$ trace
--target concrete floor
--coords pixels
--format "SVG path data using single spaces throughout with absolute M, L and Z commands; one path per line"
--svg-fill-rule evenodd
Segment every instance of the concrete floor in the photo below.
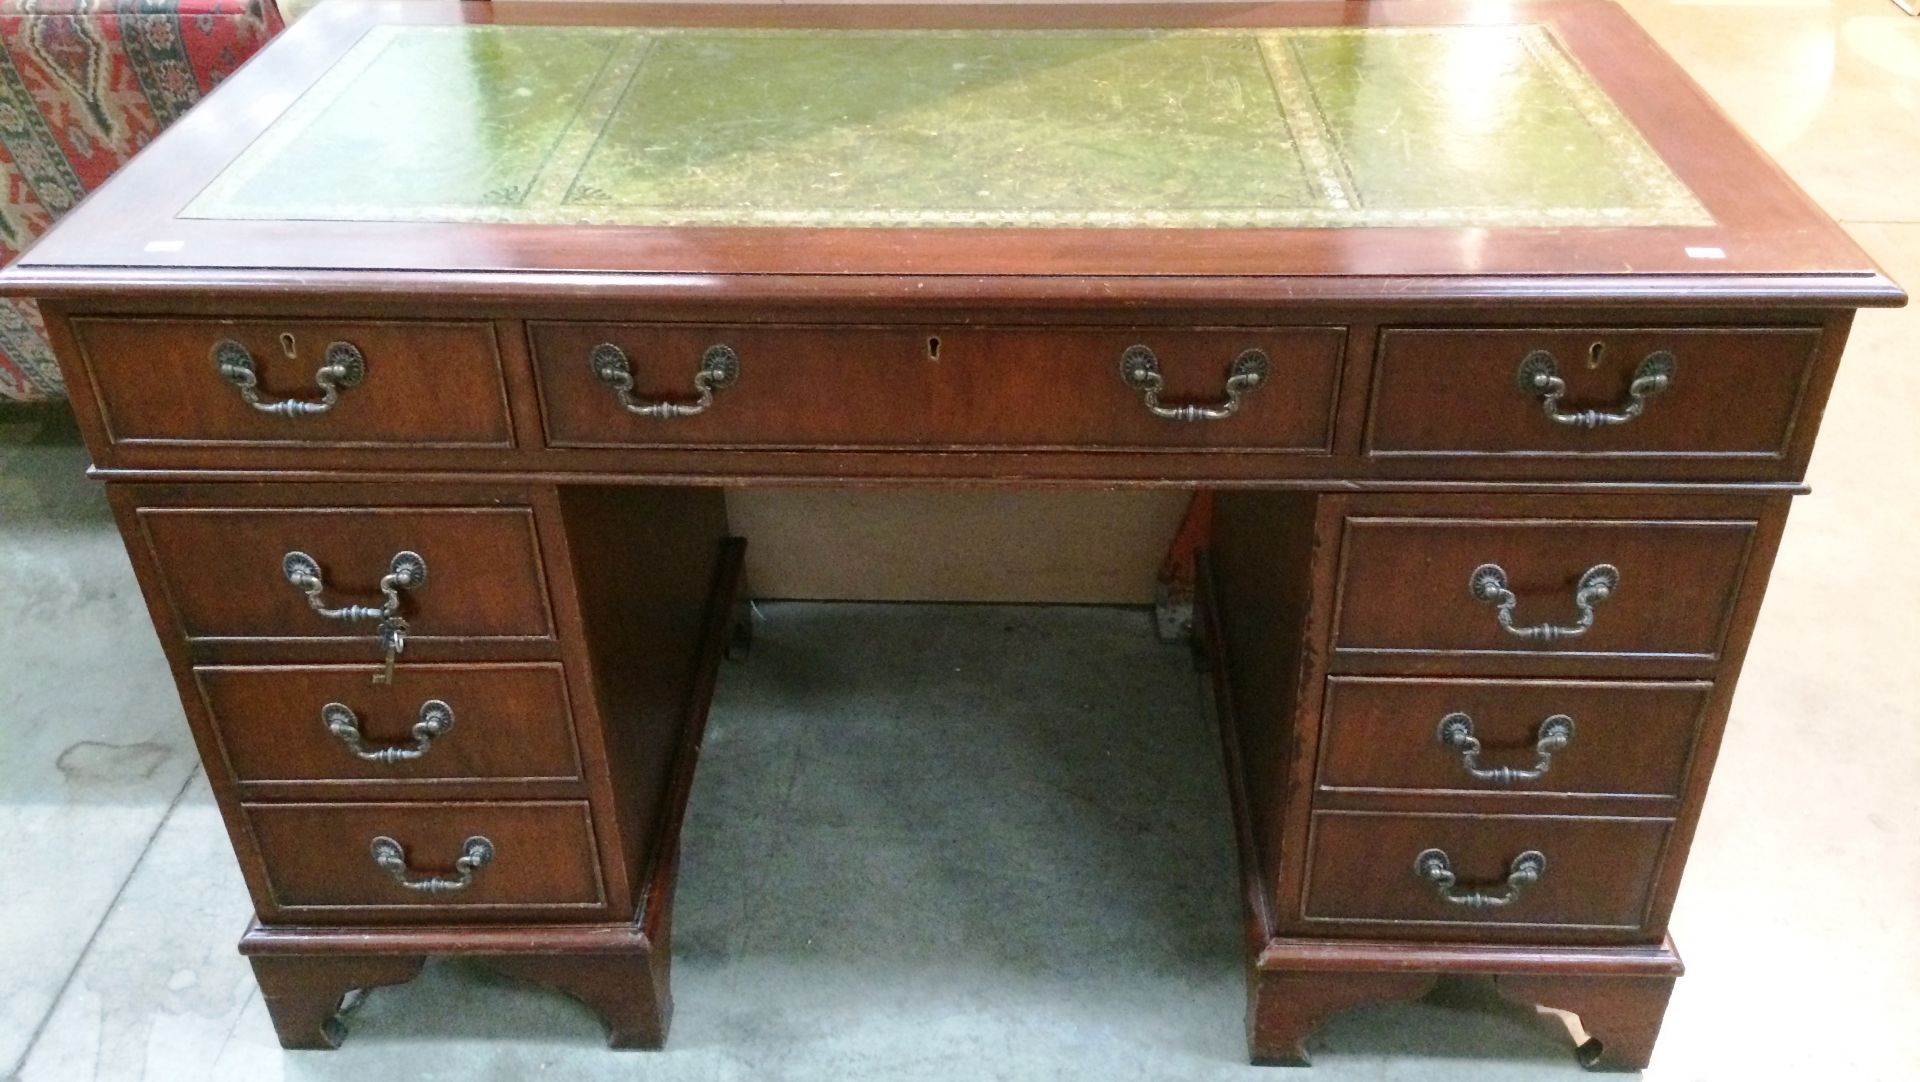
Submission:
M 249 907 L 126 562 L 71 428 L 56 412 L 0 412 L 0 932 L 0 1079 L 674 1078 L 679 1079 L 1277 1079 L 1241 1063 L 1237 901 L 1215 744 L 1184 654 L 1153 642 L 1143 612 L 1087 608 L 770 606 L 754 658 L 727 671 L 691 813 L 677 920 L 675 1030 L 664 1054 L 608 1054 L 583 1007 L 455 964 L 369 998 L 339 1053 L 281 1053 L 235 942 Z M 1920 310 L 1862 315 L 1829 409 L 1810 481 L 1786 534 L 1673 926 L 1691 971 L 1678 987 L 1649 1079 L 1916 1079 L 1920 1065 L 1920 611 Z M 1911 289 L 1920 277 L 1920 24 L 1881 0 L 1761 0 L 1731 4 L 1633 0 L 1628 6 L 1742 124 Z M 1418 1004 L 1355 1010 L 1322 1030 L 1314 1079 L 1547 1079 L 1577 1074 L 1558 1019 L 1505 1005 L 1467 983 Z

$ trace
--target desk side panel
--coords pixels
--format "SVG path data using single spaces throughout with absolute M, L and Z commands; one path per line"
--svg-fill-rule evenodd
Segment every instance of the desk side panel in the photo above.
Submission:
M 558 493 L 572 575 L 571 593 L 577 605 L 598 708 L 598 733 L 589 734 L 605 757 L 621 839 L 615 858 L 624 865 L 629 883 L 644 884 L 664 823 L 672 814 L 667 799 L 682 731 L 691 712 L 705 707 L 693 701 L 709 601 L 727 528 L 723 493 L 716 489 L 595 488 L 563 486 Z
M 1216 595 L 1217 615 L 1246 800 L 1247 829 L 1258 868 L 1245 873 L 1278 900 L 1298 854 L 1288 840 L 1303 834 L 1309 789 L 1300 765 L 1312 763 L 1315 727 L 1310 720 L 1318 711 L 1325 657 L 1326 569 L 1333 551 L 1331 528 L 1338 522 L 1322 508 L 1341 501 L 1302 493 L 1228 492 L 1217 495 L 1209 553 Z

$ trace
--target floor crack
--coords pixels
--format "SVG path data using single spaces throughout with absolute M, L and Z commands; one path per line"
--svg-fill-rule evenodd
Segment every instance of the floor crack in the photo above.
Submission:
M 44 1014 L 34 1028 L 15 1063 L 0 1078 L 6 1082 L 16 1082 L 45 1033 L 53 1018 L 99 938 L 106 924 L 117 910 L 128 887 L 146 860 L 160 832 L 171 819 L 192 783 L 201 773 L 201 768 L 196 762 L 171 798 L 142 847 L 139 854 L 127 871 L 52 998 Z

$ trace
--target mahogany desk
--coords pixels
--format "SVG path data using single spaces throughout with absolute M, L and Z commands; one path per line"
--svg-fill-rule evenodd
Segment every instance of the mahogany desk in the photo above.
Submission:
M 595 1005 L 620 1046 L 658 1046 L 668 1023 L 668 937 L 678 829 L 741 575 L 724 485 L 854 483 L 1186 486 L 1215 493 L 1198 625 L 1213 671 L 1243 859 L 1252 1057 L 1296 1064 L 1320 1019 L 1365 1000 L 1420 996 L 1441 973 L 1488 974 L 1506 996 L 1581 1014 L 1590 1064 L 1643 1065 L 1681 963 L 1665 931 L 1751 629 L 1855 309 L 1905 298 L 1614 6 L 1570 2 L 992 8 L 322 5 L 163 137 L 1 277 L 5 290 L 39 298 L 258 911 L 243 940 L 285 1045 L 333 1046 L 344 992 L 409 980 L 427 955 L 475 955 Z

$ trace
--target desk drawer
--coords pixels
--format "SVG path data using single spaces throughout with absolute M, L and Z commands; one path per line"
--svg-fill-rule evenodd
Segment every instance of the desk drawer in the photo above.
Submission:
M 1328 681 L 1317 780 L 1321 790 L 1457 791 L 1680 798 L 1712 685 L 1708 682 L 1628 682 L 1330 677 Z
M 142 509 L 137 513 L 186 636 L 197 639 L 244 638 L 352 639 L 373 637 L 378 618 L 359 611 L 352 620 L 321 615 L 314 606 L 379 608 L 386 601 L 381 582 L 395 571 L 400 553 L 416 553 L 427 571 L 421 584 L 394 586 L 410 642 L 438 638 L 551 638 L 552 623 L 532 513 L 528 508 L 334 508 L 289 509 Z M 310 556 L 320 588 L 314 602 L 288 573 L 291 553 Z
M 1307 921 L 1367 925 L 1391 935 L 1391 925 L 1442 926 L 1532 925 L 1622 930 L 1640 929 L 1645 920 L 1671 821 L 1660 819 L 1318 812 L 1314 815 L 1303 914 Z
M 272 899 L 282 916 L 318 921 L 363 919 L 381 910 L 414 911 L 417 919 L 487 919 L 490 914 L 521 916 L 546 911 L 569 917 L 604 905 L 588 805 L 583 802 L 520 803 L 252 804 L 243 810 L 259 849 Z
M 389 788 L 434 781 L 577 781 L 580 771 L 564 678 L 558 663 L 523 664 L 400 665 L 391 684 L 373 683 L 374 666 L 199 667 L 194 674 L 234 778 L 241 783 L 353 782 Z
M 1239 448 L 1324 453 L 1330 448 L 1332 407 L 1345 335 L 1339 328 L 958 329 L 750 325 L 535 323 L 529 329 L 550 443 L 563 447 L 696 445 L 773 448 L 790 447 Z M 1265 356 L 1265 378 L 1245 390 L 1232 416 L 1182 421 L 1153 415 L 1140 388 L 1123 379 L 1122 357 L 1136 345 L 1150 351 L 1164 385 L 1163 403 L 1221 406 L 1229 401 L 1227 383 L 1250 350 Z M 619 393 L 629 374 L 631 408 L 664 402 L 697 409 L 696 376 L 712 363 L 711 403 L 694 416 L 635 415 Z
M 76 319 L 71 324 L 95 384 L 109 437 L 117 444 L 508 447 L 513 443 L 500 361 L 491 324 L 297 320 Z M 357 378 L 347 357 L 360 358 Z M 337 400 L 325 404 L 328 383 Z
M 1747 520 L 1455 519 L 1352 517 L 1346 523 L 1334 641 L 1337 653 L 1405 654 L 1600 655 L 1706 659 L 1718 657 L 1758 523 Z
M 1820 341 L 1820 330 L 1809 328 L 1552 328 L 1513 330 L 1481 329 L 1390 329 L 1381 334 L 1367 447 L 1372 456 L 1494 454 L 1607 458 L 1622 456 L 1709 456 L 1771 459 L 1783 457 Z M 1557 388 L 1556 419 L 1545 409 L 1547 394 Z

